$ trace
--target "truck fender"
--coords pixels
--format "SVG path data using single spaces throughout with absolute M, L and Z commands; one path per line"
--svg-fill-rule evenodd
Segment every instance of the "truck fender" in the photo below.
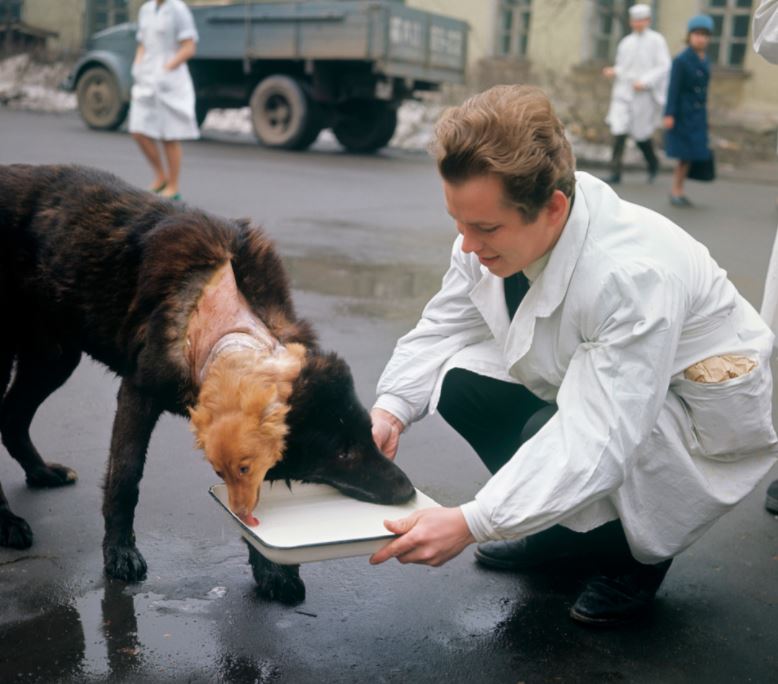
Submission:
M 120 55 L 112 52 L 101 50 L 95 50 L 89 52 L 78 60 L 70 74 L 62 85 L 63 90 L 75 91 L 78 81 L 85 70 L 93 66 L 101 66 L 105 68 L 116 78 L 120 94 L 124 102 L 129 102 L 131 97 L 130 93 L 132 84 L 131 63 Z

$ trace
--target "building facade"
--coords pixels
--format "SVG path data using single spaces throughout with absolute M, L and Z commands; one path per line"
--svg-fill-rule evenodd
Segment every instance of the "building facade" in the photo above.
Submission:
M 477 90 L 499 82 L 531 82 L 547 87 L 566 121 L 580 128 L 583 135 L 590 138 L 604 135 L 602 121 L 610 93 L 610 83 L 600 76 L 602 66 L 612 62 L 616 46 L 628 30 L 627 16 L 632 0 L 405 0 L 406 5 L 463 19 L 470 24 L 468 90 Z M 711 85 L 712 121 L 721 130 L 744 126 L 758 135 L 778 127 L 778 68 L 767 63 L 752 51 L 751 18 L 758 0 L 650 0 L 654 11 L 654 28 L 664 35 L 674 55 L 684 47 L 686 21 L 697 12 L 711 14 L 716 28 L 709 55 L 715 64 Z M 50 32 L 47 43 L 50 50 L 73 55 L 82 50 L 87 37 L 93 32 L 135 18 L 142 0 L 0 0 L 0 22 L 20 21 L 32 29 Z M 189 4 L 228 4 L 231 0 L 188 0 Z

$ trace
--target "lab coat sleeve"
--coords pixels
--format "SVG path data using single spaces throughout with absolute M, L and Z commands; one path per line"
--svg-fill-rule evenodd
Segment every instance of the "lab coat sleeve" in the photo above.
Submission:
M 624 71 L 625 62 L 627 55 L 629 35 L 621 39 L 618 43 L 613 67 L 615 72 L 615 77 L 618 78 L 622 76 Z
M 652 89 L 659 87 L 664 90 L 668 73 L 671 66 L 671 57 L 667 43 L 663 36 L 657 33 L 654 37 L 655 47 L 655 62 L 653 66 L 643 74 L 642 79 L 645 86 Z M 661 95 L 664 96 L 664 91 Z
M 470 292 L 482 275 L 462 251 L 460 237 L 455 241 L 449 268 L 443 279 L 441 289 L 427 304 L 416 327 L 400 339 L 378 382 L 376 406 L 389 411 L 407 425 L 425 415 L 440 369 L 449 358 L 465 347 L 490 338 L 491 332 L 470 297 Z
M 191 39 L 198 43 L 199 37 L 193 17 L 190 11 L 186 5 L 182 3 L 176 6 L 176 10 L 174 15 L 176 40 L 180 43 L 187 39 Z
M 636 454 L 655 426 L 667 394 L 684 313 L 684 287 L 673 276 L 645 268 L 633 273 L 620 269 L 603 284 L 593 306 L 586 307 L 580 314 L 582 340 L 569 364 L 557 395 L 558 413 L 532 438 L 526 442 L 504 467 L 491 478 L 471 502 L 461 508 L 476 540 L 515 538 L 542 531 L 615 491 L 625 479 L 625 473 L 635 466 Z
M 139 11 L 138 18 L 138 26 L 136 34 L 136 42 L 141 44 L 145 44 L 145 39 L 146 23 L 144 15 L 146 11 L 145 9 L 145 5 L 142 5 Z
M 665 116 L 677 116 L 677 111 L 683 76 L 683 67 L 680 59 L 676 58 L 672 64 L 665 108 Z
M 771 63 L 778 64 L 778 0 L 763 0 L 755 12 L 753 20 L 753 38 L 755 51 Z

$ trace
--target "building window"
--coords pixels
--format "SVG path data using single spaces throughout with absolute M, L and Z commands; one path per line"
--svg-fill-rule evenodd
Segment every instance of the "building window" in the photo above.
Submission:
M 21 21 L 23 0 L 0 0 L 0 24 L 8 24 Z
M 712 63 L 727 67 L 742 68 L 748 44 L 748 36 L 751 19 L 752 0 L 708 0 L 707 7 L 707 13 L 714 19 L 714 30 L 708 53 L 710 59 Z
M 598 61 L 614 62 L 618 43 L 630 30 L 628 9 L 634 2 L 630 0 L 594 0 L 593 29 L 592 33 L 593 41 L 592 57 Z
M 129 21 L 128 0 L 90 0 L 89 5 L 89 32 L 90 34 L 115 25 Z
M 497 49 L 499 56 L 524 57 L 527 53 L 528 40 L 532 9 L 532 0 L 500 0 L 499 7 Z

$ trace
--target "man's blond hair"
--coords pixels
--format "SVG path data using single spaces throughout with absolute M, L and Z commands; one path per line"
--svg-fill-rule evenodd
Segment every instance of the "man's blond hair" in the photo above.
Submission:
M 493 87 L 466 100 L 462 105 L 446 110 L 436 125 L 432 150 L 443 180 L 455 185 L 477 176 L 495 175 L 502 180 L 507 201 L 518 209 L 526 221 L 534 221 L 557 188 L 570 198 L 574 189 L 575 160 L 562 124 L 556 115 L 548 98 L 540 88 L 523 85 Z

